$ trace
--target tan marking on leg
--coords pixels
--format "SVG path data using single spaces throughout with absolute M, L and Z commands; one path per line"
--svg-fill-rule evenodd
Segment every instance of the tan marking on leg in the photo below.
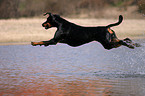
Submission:
M 122 44 L 119 44 L 115 45 L 115 48 L 122 46 L 120 45 Z
M 114 48 L 120 47 L 122 45 L 117 43 L 120 41 L 118 38 L 113 38 L 113 41 L 112 42 L 116 43 L 114 46 Z
M 44 45 L 44 42 L 40 41 L 42 42 L 31 42 L 31 45 L 35 46 L 38 45 Z
M 108 27 L 108 32 L 111 34 L 113 34 L 112 30 L 109 28 Z

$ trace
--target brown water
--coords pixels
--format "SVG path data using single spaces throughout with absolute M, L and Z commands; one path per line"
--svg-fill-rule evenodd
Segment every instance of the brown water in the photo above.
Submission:
M 144 46 L 137 48 L 133 50 L 122 46 L 122 47 L 115 49 L 109 51 L 104 49 L 99 43 L 94 42 L 75 48 L 62 44 L 57 44 L 56 46 L 42 47 L 34 47 L 30 45 L 16 45 L 0 46 L 0 96 L 145 96 L 145 41 L 138 41 Z

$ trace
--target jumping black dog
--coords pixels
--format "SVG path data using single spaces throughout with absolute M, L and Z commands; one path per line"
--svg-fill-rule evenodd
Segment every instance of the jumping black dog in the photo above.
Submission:
M 119 21 L 117 23 L 111 24 L 107 26 L 88 27 L 85 27 L 77 25 L 68 21 L 64 19 L 58 15 L 50 13 L 45 13 L 44 16 L 47 15 L 49 15 L 47 19 L 42 25 L 46 29 L 48 29 L 52 27 L 56 27 L 57 29 L 57 31 L 55 33 L 54 38 L 48 41 L 35 42 L 31 42 L 31 45 L 35 46 L 38 45 L 45 45 L 43 46 L 56 45 L 58 43 L 65 43 L 71 46 L 76 47 L 92 41 L 97 41 L 101 43 L 105 49 L 109 49 L 116 48 L 122 45 L 126 46 L 132 49 L 134 49 L 134 47 L 138 47 L 141 46 L 137 43 L 132 43 L 132 41 L 128 38 L 127 38 L 123 40 L 119 40 L 115 34 L 115 32 L 109 28 L 111 27 L 119 25 L 122 21 L 123 20 L 123 16 L 121 14 L 119 17 Z

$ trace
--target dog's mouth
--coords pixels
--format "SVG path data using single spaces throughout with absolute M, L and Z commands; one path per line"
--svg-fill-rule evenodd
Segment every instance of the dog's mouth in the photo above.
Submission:
M 46 25 L 45 29 L 49 29 L 48 25 L 47 27 Z
M 48 29 L 52 27 L 50 23 L 45 23 L 47 24 L 42 24 L 43 27 L 45 27 L 45 29 Z

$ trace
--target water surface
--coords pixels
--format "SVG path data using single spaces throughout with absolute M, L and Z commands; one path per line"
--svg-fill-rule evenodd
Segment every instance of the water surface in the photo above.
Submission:
M 141 43 L 142 47 L 134 49 L 130 49 L 126 47 L 122 47 L 115 49 L 110 50 L 106 50 L 98 43 L 94 42 L 78 47 L 74 48 L 67 45 L 61 44 L 57 44 L 56 46 L 42 47 L 38 46 L 34 47 L 30 45 L 14 45 L 0 46 L 0 92 L 1 96 L 144 96 L 145 92 L 145 41 L 143 40 L 136 41 Z

